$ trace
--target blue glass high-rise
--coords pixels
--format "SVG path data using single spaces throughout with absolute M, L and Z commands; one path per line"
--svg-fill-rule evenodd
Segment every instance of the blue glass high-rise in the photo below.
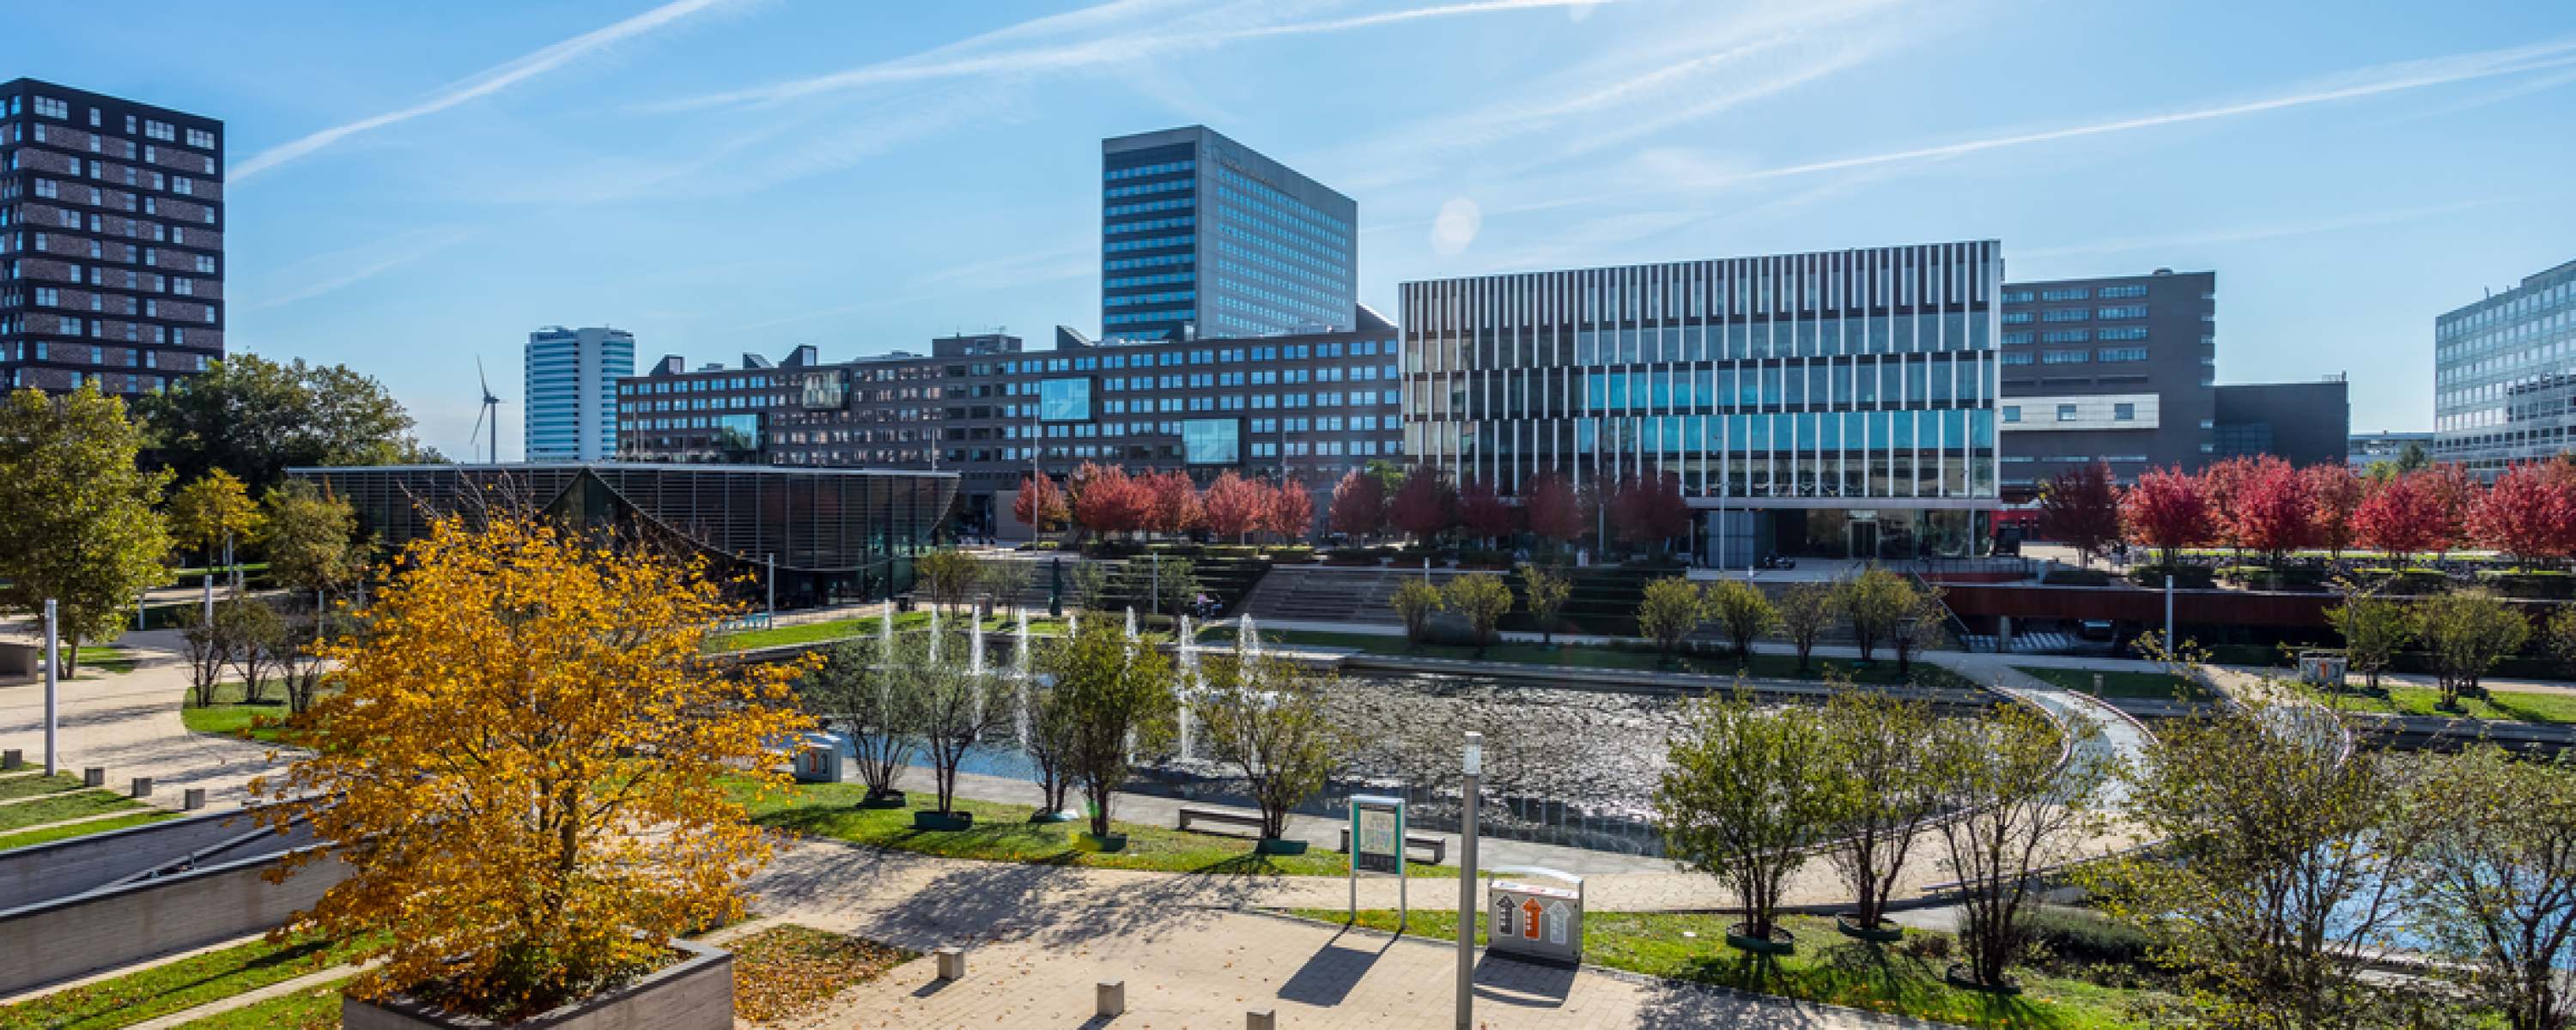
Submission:
M 1349 198 L 1207 128 L 1196 126 L 1108 139 L 1103 142 L 1103 336 L 1110 339 L 1151 340 L 1257 336 L 1299 331 L 1347 330 L 1356 324 L 1356 204 Z

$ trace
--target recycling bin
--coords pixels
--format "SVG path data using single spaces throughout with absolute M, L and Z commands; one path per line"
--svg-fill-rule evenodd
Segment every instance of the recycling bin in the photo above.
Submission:
M 1579 965 L 1582 958 L 1582 923 L 1585 897 L 1582 876 L 1540 867 L 1503 867 L 1490 870 L 1486 889 L 1489 951 L 1528 961 L 1561 966 Z
M 2346 685 L 2347 671 L 2347 657 L 2340 652 L 2322 651 L 2307 651 L 2300 654 L 2299 661 L 2301 682 L 2306 685 L 2333 688 L 2341 688 Z
M 833 734 L 805 734 L 794 759 L 793 776 L 800 783 L 839 783 L 843 776 L 843 758 L 840 736 Z

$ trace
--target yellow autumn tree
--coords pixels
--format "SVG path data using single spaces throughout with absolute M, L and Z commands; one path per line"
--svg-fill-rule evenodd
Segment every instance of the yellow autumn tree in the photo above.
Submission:
M 736 613 L 700 565 L 586 536 L 531 513 L 491 512 L 474 521 L 449 515 L 406 549 L 404 566 L 362 615 L 367 630 L 327 649 L 339 690 L 289 722 L 289 733 L 313 752 L 251 787 L 265 798 L 333 798 L 312 808 L 312 826 L 331 851 L 296 863 L 347 862 L 351 875 L 277 934 L 310 930 L 367 943 L 384 964 L 356 986 L 363 997 L 405 994 L 453 1011 L 509 1022 L 617 984 L 661 963 L 671 936 L 740 916 L 739 882 L 768 861 L 769 845 L 726 789 L 729 781 L 777 782 L 778 742 L 810 727 L 789 689 L 804 664 L 735 665 L 703 653 L 707 627 Z

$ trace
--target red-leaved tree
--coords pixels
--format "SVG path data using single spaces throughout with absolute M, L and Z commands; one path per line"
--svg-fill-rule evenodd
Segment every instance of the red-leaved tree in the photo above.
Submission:
M 2131 542 L 2157 550 L 2161 562 L 2170 567 L 2178 561 L 2179 550 L 2209 542 L 2215 535 L 2215 520 L 2200 479 L 2177 469 L 2149 469 L 2139 476 L 2136 485 L 2123 492 L 2121 499 L 2122 521 Z
M 2203 469 L 2199 477 L 2200 491 L 2209 509 L 2214 542 L 2240 552 L 2245 545 L 2236 534 L 2235 517 L 2237 498 L 2246 484 L 2256 477 L 2258 470 L 2257 460 L 2248 456 L 2237 456 L 2210 464 Z
M 1419 543 L 1428 544 L 1435 536 L 1455 524 L 1456 489 L 1439 470 L 1427 464 L 1419 464 L 1407 473 L 1404 484 L 1389 505 L 1389 521 L 1397 530 L 1413 535 Z
M 2443 518 L 2443 536 L 2435 549 L 2443 553 L 2470 540 L 2470 517 L 2484 491 L 2477 479 L 2457 463 L 2442 463 L 2420 473 L 2425 476 L 2424 485 L 2433 496 Z
M 1313 494 L 1301 480 L 1291 478 L 1276 487 L 1265 487 L 1264 528 L 1279 535 L 1284 543 L 1293 545 L 1307 538 L 1315 519 Z
M 1151 498 L 1143 482 L 1129 476 L 1122 467 L 1085 463 L 1074 474 L 1071 508 L 1074 518 L 1086 528 L 1101 533 L 1131 532 L 1144 528 L 1152 505 Z
M 1386 524 L 1387 497 L 1383 480 L 1377 475 L 1355 470 L 1345 474 L 1336 485 L 1332 497 L 1330 512 L 1332 530 L 1351 537 L 1354 543 L 1382 532 Z
M 2357 539 L 2363 546 L 2393 555 L 2394 567 L 2403 570 L 2412 555 L 2442 547 L 2449 537 L 2449 522 L 2440 500 L 2435 494 L 2425 472 L 2397 475 L 2374 488 L 2356 510 L 2353 520 Z
M 1574 491 L 1566 478 L 1553 470 L 1536 476 L 1527 484 L 1525 510 L 1529 530 L 1538 537 L 1567 544 L 1580 537 L 1584 531 L 1583 515 Z
M 2330 462 L 2309 467 L 2302 473 L 2314 508 L 2311 516 L 2313 544 L 2328 549 L 2330 558 L 2339 559 L 2342 551 L 2352 546 L 2357 538 L 2356 514 L 2365 497 L 2365 484 L 2345 462 Z
M 1024 478 L 1013 504 L 1013 514 L 1016 520 L 1031 527 L 1035 535 L 1059 528 L 1072 516 L 1063 494 L 1050 477 L 1037 476 Z
M 1145 528 L 1168 533 L 1182 532 L 1204 524 L 1205 514 L 1195 485 L 1186 473 L 1178 470 L 1167 470 L 1159 473 L 1149 473 L 1140 480 L 1146 487 L 1151 502 Z
M 1260 527 L 1266 514 L 1264 510 L 1267 500 L 1263 486 L 1256 481 L 1245 479 L 1232 470 L 1226 470 L 1205 491 L 1201 500 L 1207 528 L 1221 538 L 1231 537 L 1240 542 L 1245 535 Z
M 2495 480 L 2471 510 L 2469 520 L 2471 536 L 2479 545 L 2507 554 L 2519 567 L 2567 553 L 2576 539 L 2576 507 L 2566 491 L 2534 463 L 2516 463 Z
M 1480 477 L 1468 482 L 1461 491 L 1459 519 L 1469 536 L 1494 542 L 1493 546 L 1500 546 L 1500 541 L 1512 532 L 1514 509 L 1501 498 L 1495 484 L 1490 480 Z
M 2043 486 L 2039 499 L 2039 530 L 2045 539 L 2075 547 L 2083 564 L 2089 566 L 2090 558 L 2120 538 L 2121 520 L 2120 499 L 2107 463 L 2096 462 L 2062 469 Z
M 2315 500 L 2310 491 L 2308 479 L 2285 460 L 2267 455 L 2256 464 L 2254 474 L 2237 489 L 2230 520 L 2238 546 L 2266 554 L 2268 565 L 2279 567 L 2289 552 L 2316 543 Z
M 1612 502 L 1610 518 L 1630 545 L 1652 543 L 1660 549 L 1668 549 L 1670 539 L 1688 533 L 1690 525 L 1689 509 L 1682 495 L 1680 476 L 1657 469 L 1620 482 Z

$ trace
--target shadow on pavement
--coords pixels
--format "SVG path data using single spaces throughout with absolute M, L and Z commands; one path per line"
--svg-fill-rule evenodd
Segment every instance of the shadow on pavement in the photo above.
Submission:
M 1320 948 L 1278 989 L 1277 998 L 1324 1008 L 1339 1005 L 1396 942 L 1396 938 L 1386 937 L 1375 950 L 1350 947 L 1340 944 L 1347 930 L 1337 933 Z
M 1475 974 L 1476 994 L 1479 1000 L 1527 1008 L 1556 1008 L 1562 1006 L 1571 992 L 1578 971 L 1574 968 L 1522 961 L 1488 952 L 1479 962 Z

